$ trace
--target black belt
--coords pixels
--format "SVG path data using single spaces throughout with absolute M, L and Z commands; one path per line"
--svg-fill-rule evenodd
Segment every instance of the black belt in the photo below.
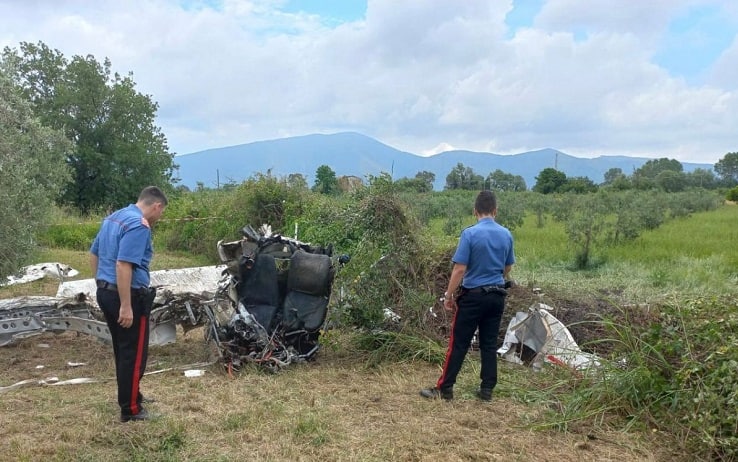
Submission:
M 485 294 L 494 293 L 504 295 L 507 293 L 505 285 L 489 285 L 468 289 L 463 287 L 463 291 L 470 293 L 481 293 Z
M 119 291 L 117 285 L 103 280 L 96 280 L 97 287 L 101 289 L 108 290 L 116 292 Z M 131 294 L 143 294 L 148 292 L 149 288 L 131 288 Z

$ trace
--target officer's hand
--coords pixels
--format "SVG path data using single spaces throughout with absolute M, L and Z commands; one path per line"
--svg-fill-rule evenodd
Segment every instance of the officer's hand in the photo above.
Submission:
M 457 307 L 455 298 L 448 297 L 450 298 L 445 298 L 444 302 L 444 306 L 445 310 L 449 312 L 453 312 L 456 308 Z
M 132 307 L 129 305 L 126 306 L 122 305 L 120 306 L 118 322 L 123 328 L 128 328 L 132 326 L 133 322 L 133 316 Z

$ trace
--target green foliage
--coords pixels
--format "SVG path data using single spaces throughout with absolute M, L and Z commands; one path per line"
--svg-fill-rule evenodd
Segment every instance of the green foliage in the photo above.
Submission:
M 448 190 L 460 189 L 467 190 L 480 190 L 484 188 L 484 177 L 475 173 L 471 167 L 465 167 L 462 163 L 458 163 L 447 176 L 446 179 L 445 189 Z
M 92 242 L 97 234 L 100 226 L 100 222 L 88 222 L 84 223 L 58 223 L 52 224 L 39 233 L 38 239 L 40 244 L 51 247 L 55 247 L 83 251 L 89 250 Z
M 678 300 L 662 305 L 657 317 L 645 326 L 629 322 L 627 314 L 624 322 L 602 321 L 611 334 L 605 341 L 617 346 L 610 357 L 606 359 L 599 373 L 586 376 L 575 384 L 574 392 L 567 396 L 564 414 L 568 416 L 568 420 L 597 419 L 605 412 L 615 412 L 629 419 L 629 426 L 641 425 L 662 430 L 674 435 L 684 435 L 684 444 L 689 453 L 703 460 L 735 460 L 738 456 L 738 415 L 735 411 L 738 400 L 738 376 L 734 373 L 738 365 L 738 299 L 698 298 Z
M 665 158 L 658 159 L 652 159 L 648 161 L 639 168 L 635 170 L 633 176 L 652 179 L 656 179 L 659 174 L 666 171 L 676 172 L 680 173 L 683 172 L 683 166 L 678 160 Z
M 320 165 L 316 171 L 316 177 L 314 185 L 311 189 L 322 194 L 333 194 L 338 192 L 338 183 L 335 172 L 327 165 Z
M 516 192 L 524 191 L 527 189 L 525 181 L 522 176 L 506 173 L 497 168 L 494 172 L 490 173 L 485 181 L 485 184 L 489 185 L 489 189 L 497 191 Z
M 421 333 L 407 333 L 382 330 L 358 333 L 353 339 L 352 344 L 354 350 L 368 354 L 367 365 L 375 366 L 388 362 L 421 361 L 441 365 L 445 356 L 445 350 L 436 339 L 427 338 Z
M 562 197 L 554 212 L 556 219 L 564 223 L 570 243 L 574 250 L 576 269 L 583 269 L 592 265 L 593 253 L 601 241 L 608 225 L 609 210 L 602 194 L 595 194 L 580 196 L 575 199 L 570 194 Z
M 45 226 L 54 201 L 58 198 L 63 186 L 70 178 L 64 159 L 71 147 L 60 132 L 41 126 L 33 115 L 29 104 L 23 100 L 18 89 L 7 76 L 4 69 L 0 67 L 0 237 L 0 279 L 15 272 L 34 251 L 36 233 Z
M 717 173 L 726 186 L 733 186 L 738 184 L 738 152 L 727 153 L 727 154 L 715 164 L 714 168 Z
M 549 194 L 557 192 L 566 184 L 567 178 L 565 174 L 553 168 L 544 168 L 536 178 L 536 183 L 531 190 L 543 194 Z
M 734 202 L 738 201 L 738 186 L 736 186 L 728 191 L 726 195 L 726 199 Z
M 67 154 L 67 162 L 74 172 L 74 180 L 66 185 L 63 200 L 85 212 L 101 207 L 119 208 L 133 201 L 144 187 L 150 185 L 169 186 L 173 167 L 173 154 L 169 154 L 165 136 L 155 124 L 157 105 L 149 96 L 138 92 L 130 75 L 124 77 L 112 73 L 110 60 L 99 63 L 93 56 L 75 56 L 68 60 L 57 50 L 53 50 L 41 42 L 37 45 L 22 42 L 19 50 L 5 48 L 1 59 L 12 73 L 13 80 L 21 87 L 43 125 L 63 131 L 75 147 Z

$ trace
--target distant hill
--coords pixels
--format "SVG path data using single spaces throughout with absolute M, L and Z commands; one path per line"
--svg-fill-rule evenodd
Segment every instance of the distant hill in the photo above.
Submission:
M 207 187 L 215 187 L 233 181 L 238 183 L 256 174 L 270 171 L 272 175 L 281 176 L 297 173 L 304 175 L 310 186 L 314 183 L 316 169 L 322 165 L 329 165 L 338 176 L 351 175 L 365 179 L 367 175 L 378 175 L 383 172 L 391 174 L 394 179 L 413 177 L 420 171 L 430 171 L 436 175 L 435 190 L 444 189 L 446 177 L 459 162 L 473 169 L 475 173 L 485 176 L 497 169 L 523 177 L 529 190 L 536 183 L 535 177 L 546 167 L 555 167 L 570 177 L 586 176 L 596 183 L 603 182 L 605 173 L 611 168 L 620 168 L 625 174 L 630 174 L 650 159 L 622 156 L 603 156 L 591 159 L 578 158 L 550 148 L 510 155 L 465 151 L 448 151 L 428 158 L 395 149 L 372 138 L 354 132 L 346 132 L 328 135 L 317 134 L 256 142 L 234 146 L 212 149 L 176 156 L 174 160 L 179 166 L 178 176 L 181 184 L 193 189 L 199 181 Z M 698 168 L 713 170 L 713 164 L 683 163 L 684 171 L 689 172 Z

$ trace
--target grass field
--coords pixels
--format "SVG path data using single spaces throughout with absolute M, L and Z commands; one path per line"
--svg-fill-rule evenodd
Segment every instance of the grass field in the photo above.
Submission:
M 315 363 L 297 365 L 275 376 L 248 368 L 231 377 L 217 363 L 207 367 L 202 377 L 185 378 L 182 370 L 213 358 L 200 330 L 180 334 L 175 344 L 150 349 L 148 374 L 142 382 L 143 393 L 158 400 L 149 407 L 163 417 L 153 422 L 118 424 L 111 347 L 87 336 L 71 333 L 39 335 L 0 349 L 1 387 L 28 379 L 41 380 L 54 376 L 62 380 L 85 377 L 97 382 L 62 386 L 31 384 L 0 393 L 0 460 L 101 461 L 258 460 L 419 461 L 443 459 L 453 461 L 659 461 L 692 459 L 680 449 L 678 437 L 636 425 L 626 432 L 618 415 L 591 424 L 570 425 L 567 432 L 539 429 L 542 421 L 560 407 L 556 395 L 549 391 L 551 384 L 578 380 L 566 370 L 548 367 L 538 375 L 526 367 L 500 363 L 500 381 L 492 403 L 481 403 L 473 397 L 479 371 L 477 354 L 473 352 L 461 372 L 454 402 L 427 402 L 418 396 L 418 390 L 435 382 L 440 368 L 424 362 L 392 362 L 369 368 L 366 355 L 352 349 L 352 331 L 334 331 Z M 524 291 L 539 284 L 550 295 L 564 291 L 568 297 L 589 300 L 593 293 L 616 293 L 618 302 L 654 300 L 686 293 L 736 293 L 738 207 L 723 207 L 716 211 L 672 221 L 626 245 L 603 250 L 601 266 L 578 273 L 570 269 L 563 230 L 551 224 L 536 229 L 531 221 L 515 232 L 518 261 L 513 273 Z M 81 271 L 79 278 L 90 278 L 86 252 L 49 249 L 40 252 L 39 261 L 62 261 Z M 49 280 L 0 289 L 0 298 L 56 293 L 57 283 Z M 158 253 L 154 260 L 154 269 L 203 265 L 202 259 Z M 512 298 L 507 310 L 526 309 Z M 84 366 L 72 367 L 68 363 L 83 362 Z

